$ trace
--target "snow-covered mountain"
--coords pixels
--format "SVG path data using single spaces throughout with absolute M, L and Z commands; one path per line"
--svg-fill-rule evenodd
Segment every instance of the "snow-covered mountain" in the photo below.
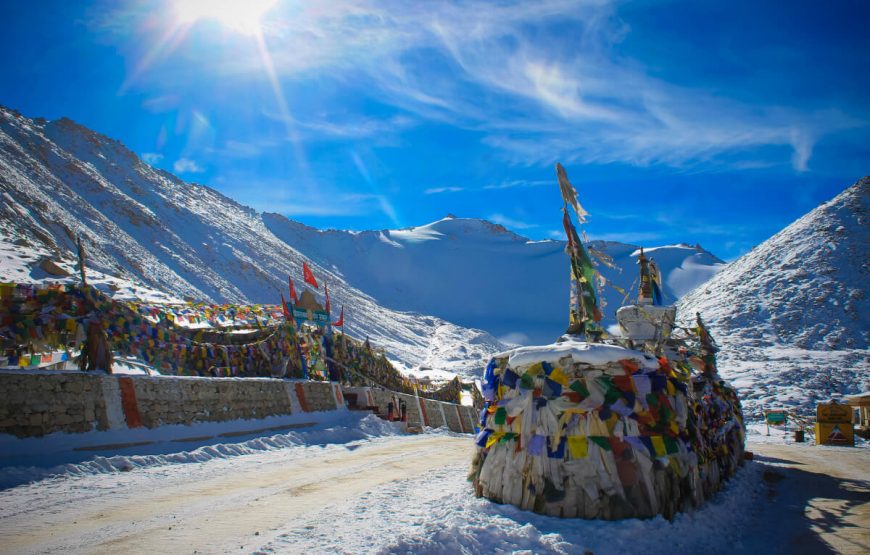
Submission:
M 725 268 L 709 281 L 681 299 L 678 313 L 686 321 L 700 311 L 721 347 L 719 358 L 723 376 L 734 381 L 750 408 L 759 410 L 763 406 L 786 405 L 809 411 L 815 402 L 870 389 L 870 236 L 870 178 L 865 177 L 828 202 L 821 205 Z
M 548 343 L 563 333 L 567 323 L 568 267 L 564 241 L 532 241 L 491 222 L 450 216 L 430 224 L 406 229 L 356 232 L 314 229 L 276 214 L 263 214 L 264 223 L 277 237 L 345 278 L 347 282 L 371 295 L 381 304 L 391 308 L 432 314 L 464 326 L 483 329 L 512 342 Z M 724 266 L 723 262 L 699 246 L 673 245 L 645 250 L 660 266 L 663 274 L 665 299 L 669 304 L 708 279 Z M 617 268 L 598 267 L 606 277 L 634 298 L 637 284 L 636 258 L 640 247 L 623 243 L 592 241 L 590 247 L 611 256 Z M 604 290 L 606 323 L 614 323 L 615 310 L 622 304 L 623 295 L 608 286 Z
M 122 279 L 124 294 L 158 290 L 177 297 L 218 302 L 276 303 L 289 275 L 301 281 L 301 261 L 310 260 L 317 278 L 329 284 L 334 307 L 345 306 L 349 334 L 369 337 L 407 368 L 422 366 L 476 376 L 485 358 L 506 346 L 494 337 L 513 342 L 546 343 L 563 333 L 567 321 L 568 264 L 563 241 L 533 241 L 484 220 L 449 217 L 424 226 L 398 230 L 352 232 L 314 229 L 280 215 L 258 213 L 205 186 L 184 182 L 171 174 L 147 165 L 120 143 L 66 119 L 51 121 L 29 118 L 0 107 L 0 237 L 7 249 L 23 249 L 19 261 L 31 270 L 0 274 L 1 279 L 38 281 L 46 278 L 33 265 L 47 255 L 74 261 L 74 237 L 82 237 L 88 253 L 88 268 Z M 710 277 L 725 264 L 699 246 L 675 245 L 646 249 L 663 270 L 665 300 L 671 302 Z M 637 245 L 595 241 L 590 246 L 612 257 L 617 268 L 600 267 L 605 277 L 635 296 Z M 615 289 L 605 288 L 607 324 L 624 299 Z
M 5 248 L 22 248 L 21 263 L 2 266 L 20 270 L 1 279 L 22 281 L 22 263 L 30 270 L 29 282 L 50 279 L 36 264 L 39 253 L 74 260 L 74 237 L 81 237 L 86 248 L 89 268 L 176 295 L 214 302 L 279 302 L 288 274 L 301 278 L 304 255 L 274 235 L 265 224 L 262 216 L 209 188 L 184 182 L 169 173 L 148 166 L 121 144 L 64 118 L 56 121 L 26 118 L 9 109 L 0 108 L 0 232 Z M 345 306 L 348 332 L 357 337 L 367 336 L 407 369 L 419 366 L 476 376 L 487 357 L 505 346 L 486 332 L 461 327 L 439 318 L 385 308 L 334 272 L 315 263 L 312 271 L 329 284 L 334 307 Z

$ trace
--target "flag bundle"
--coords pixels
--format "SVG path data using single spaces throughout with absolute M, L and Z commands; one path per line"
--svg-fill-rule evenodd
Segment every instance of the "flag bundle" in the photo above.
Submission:
M 582 222 L 588 213 L 578 204 L 576 191 L 568 180 L 567 175 L 563 167 L 557 163 L 556 168 L 563 199 L 563 226 L 567 236 L 569 253 L 571 258 L 571 289 L 568 333 L 577 334 L 582 333 L 588 336 L 600 335 L 601 329 L 597 323 L 603 318 L 599 308 L 599 302 L 594 283 L 596 271 L 588 252 L 578 236 L 567 209 L 567 205 L 571 204 L 577 213 L 578 219 Z

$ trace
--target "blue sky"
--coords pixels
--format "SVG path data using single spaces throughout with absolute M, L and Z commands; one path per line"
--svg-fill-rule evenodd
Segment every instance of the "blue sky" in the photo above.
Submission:
M 438 2 L 294 1 L 83 2 L 9 1 L 3 2 L 0 44 L 7 56 L 0 78 L 0 102 L 32 117 L 68 117 L 119 140 L 154 165 L 215 188 L 239 202 L 323 228 L 376 229 L 420 225 L 447 215 L 488 218 L 531 238 L 560 237 L 560 202 L 553 164 L 562 161 L 590 214 L 588 236 L 651 245 L 696 241 L 724 259 L 735 258 L 870 171 L 870 36 L 863 27 L 870 18 L 868 2 L 657 1 Z

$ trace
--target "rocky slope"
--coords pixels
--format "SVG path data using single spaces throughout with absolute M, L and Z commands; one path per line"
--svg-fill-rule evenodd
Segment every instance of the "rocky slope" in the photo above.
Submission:
M 707 283 L 683 297 L 679 303 L 680 316 L 687 322 L 696 312 L 701 312 L 721 346 L 720 367 L 724 376 L 735 381 L 753 410 L 776 405 L 795 406 L 808 413 L 817 401 L 870 389 L 870 249 L 870 178 L 865 177 L 828 202 L 824 203 L 722 270 Z

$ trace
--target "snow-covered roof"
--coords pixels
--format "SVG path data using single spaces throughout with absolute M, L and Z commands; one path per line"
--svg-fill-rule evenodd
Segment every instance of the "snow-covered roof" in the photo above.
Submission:
M 597 366 L 628 359 L 637 362 L 641 368 L 655 369 L 659 366 L 658 361 L 640 351 L 629 349 L 615 345 L 585 342 L 574 339 L 567 339 L 561 342 L 547 345 L 521 347 L 494 355 L 495 359 L 508 357 L 508 364 L 511 368 L 516 369 L 530 366 L 536 363 L 544 361 L 555 364 L 562 358 L 570 356 L 574 362 L 584 363 Z

